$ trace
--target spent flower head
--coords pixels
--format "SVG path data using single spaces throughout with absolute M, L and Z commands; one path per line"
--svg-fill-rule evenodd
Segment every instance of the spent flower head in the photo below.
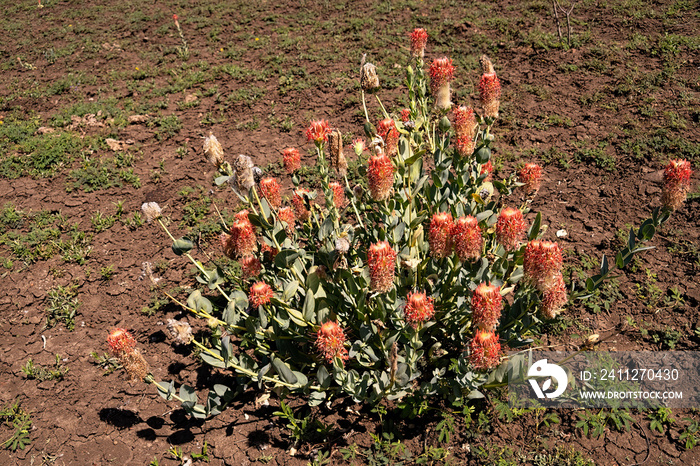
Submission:
M 242 258 L 238 261 L 241 267 L 241 271 L 244 278 L 250 278 L 255 277 L 259 275 L 261 271 L 261 264 L 258 258 L 254 256 L 250 255 Z
M 561 273 L 556 274 L 553 282 L 543 293 L 540 312 L 543 317 L 547 319 L 554 319 L 558 314 L 562 312 L 563 307 L 568 303 L 568 294 L 565 282 Z
M 480 59 L 483 73 L 478 85 L 479 94 L 484 116 L 492 118 L 498 118 L 501 92 L 501 85 L 490 60 L 485 54 Z
M 203 147 L 203 151 L 208 161 L 218 169 L 224 164 L 224 154 L 223 149 L 218 139 L 214 136 L 213 132 L 210 131 L 208 136 L 204 138 Z
M 175 341 L 179 345 L 186 345 L 190 343 L 193 338 L 193 334 L 192 329 L 189 323 L 185 321 L 180 321 L 173 319 L 167 319 L 166 326 L 171 336 Z
M 368 63 L 364 63 L 361 67 L 360 76 L 360 80 L 361 88 L 366 92 L 372 92 L 376 90 L 380 87 L 379 78 L 378 78 L 375 65 Z
M 154 202 L 147 202 L 142 204 L 141 210 L 145 217 L 147 223 L 151 223 L 151 222 L 160 218 L 162 214 L 161 209 L 158 203 Z

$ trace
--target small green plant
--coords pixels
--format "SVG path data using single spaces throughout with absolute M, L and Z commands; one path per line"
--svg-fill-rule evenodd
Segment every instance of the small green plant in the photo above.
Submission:
M 90 353 L 90 356 L 94 359 L 90 362 L 104 369 L 103 375 L 108 375 L 122 367 L 117 357 L 111 356 L 104 352 L 101 357 L 96 351 Z
M 596 413 L 587 410 L 582 413 L 578 414 L 579 419 L 575 427 L 581 429 L 584 435 L 596 438 L 602 436 L 606 427 L 611 427 L 620 432 L 630 430 L 635 421 L 626 409 L 611 408 L 613 409 L 602 409 Z
M 114 270 L 114 266 L 112 265 L 108 265 L 110 266 L 103 267 L 100 269 L 100 273 L 103 280 L 110 280 L 114 275 L 115 271 Z
M 661 407 L 647 414 L 648 419 L 650 420 L 650 429 L 653 431 L 657 431 L 662 434 L 666 431 L 664 430 L 676 421 L 672 416 L 673 415 L 671 408 Z
M 305 442 L 326 438 L 331 431 L 331 427 L 323 424 L 316 418 L 310 415 L 307 408 L 301 408 L 299 412 L 299 417 L 296 417 L 294 412 L 291 407 L 282 400 L 280 400 L 280 410 L 273 413 L 283 421 L 291 433 L 296 445 Z
M 68 373 L 69 369 L 63 366 L 60 355 L 56 354 L 55 357 L 55 363 L 53 368 L 48 368 L 34 364 L 33 360 L 30 358 L 21 369 L 25 376 L 29 379 L 41 381 L 52 380 L 63 380 L 64 376 Z
M 693 449 L 697 444 L 700 437 L 700 422 L 696 420 L 690 418 L 686 418 L 683 420 L 689 421 L 689 425 L 681 432 L 679 439 L 684 445 L 687 450 Z
M 2 443 L 2 447 L 10 450 L 14 452 L 18 449 L 22 450 L 31 443 L 29 434 L 32 424 L 31 417 L 29 413 L 21 407 L 19 401 L 7 405 L 0 410 L 0 418 L 5 428 L 3 431 L 9 428 L 12 432 L 9 438 Z M 6 436 L 6 434 L 1 435 Z
M 77 298 L 77 293 L 78 285 L 75 284 L 64 287 L 59 285 L 53 288 L 48 291 L 48 305 L 46 309 L 47 314 L 45 328 L 49 328 L 53 327 L 59 323 L 63 323 L 69 331 L 73 331 L 75 324 L 75 316 L 80 305 L 80 301 Z

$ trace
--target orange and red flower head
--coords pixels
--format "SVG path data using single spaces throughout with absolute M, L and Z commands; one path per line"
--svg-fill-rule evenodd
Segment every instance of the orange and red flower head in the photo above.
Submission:
M 515 209 L 510 207 L 505 207 L 500 213 L 496 225 L 496 240 L 508 251 L 512 251 L 518 246 L 518 242 L 523 239 L 526 229 L 525 221 L 522 213 L 519 209 Z
M 411 56 L 422 59 L 424 56 L 425 48 L 427 44 L 428 35 L 426 30 L 422 28 L 416 28 L 410 33 L 411 45 Z
M 377 126 L 377 134 L 384 140 L 385 146 L 385 150 L 388 156 L 396 156 L 398 151 L 399 132 L 393 119 L 388 118 L 379 122 Z
M 404 310 L 404 318 L 413 328 L 417 328 L 421 324 L 431 319 L 434 315 L 434 311 L 433 298 L 429 297 L 423 292 L 418 293 L 410 292 L 407 297 L 406 304 Z
M 264 282 L 260 281 L 253 284 L 250 289 L 248 298 L 249 302 L 253 307 L 257 307 L 266 304 L 268 304 L 273 296 L 273 291 L 269 285 Z
M 518 171 L 518 177 L 520 182 L 525 183 L 522 187 L 526 194 L 536 192 L 540 189 L 542 177 L 542 168 L 538 164 L 532 163 L 527 163 Z
M 407 123 L 411 118 L 411 113 L 410 109 L 406 108 L 405 108 L 401 110 L 400 115 L 401 120 L 403 123 Z
M 287 224 L 285 228 L 288 234 L 291 235 L 294 229 L 295 225 L 295 219 L 296 219 L 294 211 L 290 207 L 284 206 L 286 207 L 281 207 L 278 211 L 278 215 L 279 219 Z
M 664 171 L 664 183 L 662 195 L 662 202 L 665 207 L 672 210 L 677 210 L 685 200 L 688 192 L 691 188 L 690 182 L 692 174 L 691 164 L 686 160 L 681 159 L 679 160 L 671 160 Z
M 276 179 L 270 177 L 266 177 L 261 180 L 259 184 L 260 188 L 262 194 L 268 202 L 273 208 L 278 208 L 281 204 L 281 200 L 280 187 Z
M 325 120 L 315 120 L 310 122 L 310 126 L 306 129 L 306 136 L 308 141 L 314 141 L 317 145 L 328 141 L 328 135 L 331 131 L 329 123 Z
M 299 151 L 295 148 L 287 148 L 282 152 L 283 158 L 283 164 L 286 171 L 290 174 L 297 170 L 301 168 L 301 157 Z
M 303 222 L 309 219 L 311 215 L 311 213 L 307 207 L 306 195 L 309 194 L 308 190 L 301 188 L 297 188 L 293 193 L 292 202 L 296 216 L 300 220 Z
M 470 353 L 469 360 L 474 367 L 479 370 L 487 370 L 495 368 L 500 363 L 501 350 L 501 346 L 498 338 L 492 330 L 478 330 L 470 344 Z
M 391 290 L 394 281 L 396 262 L 396 253 L 388 242 L 381 241 L 370 246 L 367 256 L 367 263 L 370 274 L 370 285 L 372 290 L 383 293 Z
M 257 241 L 254 228 L 248 218 L 249 211 L 243 210 L 235 215 L 236 220 L 231 227 L 229 234 L 223 233 L 220 237 L 221 243 L 225 253 L 228 257 L 233 259 L 253 255 L 257 247 Z
M 453 226 L 453 218 L 451 214 L 446 212 L 441 213 L 437 213 L 432 216 L 429 229 L 429 240 L 430 252 L 433 257 L 439 258 L 443 258 L 447 256 L 451 253 L 452 249 L 451 234 Z
M 349 359 L 348 355 L 348 351 L 345 347 L 346 336 L 343 329 L 334 321 L 328 321 L 321 325 L 316 335 L 315 345 L 318 350 L 327 363 L 331 364 L 336 357 L 343 362 Z
M 261 270 L 261 266 L 260 262 L 257 257 L 250 255 L 252 256 L 247 256 L 240 259 L 239 263 L 241 267 L 243 278 L 249 278 L 254 277 L 260 274 Z
M 561 249 L 557 243 L 539 240 L 533 240 L 527 244 L 524 255 L 523 270 L 525 275 L 540 291 L 544 291 L 552 287 L 561 273 L 561 269 L 563 264 L 563 257 Z
M 332 182 L 328 184 L 330 188 L 333 192 L 333 201 L 336 208 L 340 209 L 344 208 L 347 203 L 344 187 L 338 182 Z
M 476 218 L 472 216 L 464 216 L 457 219 L 454 223 L 451 233 L 451 241 L 454 246 L 455 251 L 459 259 L 463 262 L 480 258 L 483 242 L 481 231 Z
M 492 330 L 496 328 L 501 316 L 503 305 L 499 287 L 490 284 L 480 283 L 474 291 L 471 298 L 472 318 L 473 325 L 482 330 Z
M 117 356 L 123 353 L 130 353 L 134 351 L 136 347 L 136 341 L 130 333 L 126 329 L 120 328 L 113 328 L 108 335 L 107 342 L 110 350 L 113 355 Z
M 540 312 L 544 318 L 553 319 L 561 312 L 563 307 L 568 303 L 568 294 L 565 282 L 561 273 L 557 273 L 553 282 L 543 293 Z
M 449 109 L 451 105 L 450 94 L 450 82 L 453 78 L 455 69 L 452 64 L 452 60 L 445 57 L 444 58 L 436 59 L 430 64 L 429 72 L 431 79 L 430 84 L 431 92 L 435 98 L 435 103 L 438 108 L 445 109 Z
M 482 67 L 483 74 L 478 85 L 479 94 L 484 116 L 494 118 L 498 118 L 501 92 L 501 85 L 489 58 L 484 55 L 480 59 L 480 63 Z
M 394 167 L 391 161 L 387 155 L 383 153 L 370 156 L 368 163 L 368 181 L 371 197 L 376 201 L 381 201 L 388 198 L 394 183 Z

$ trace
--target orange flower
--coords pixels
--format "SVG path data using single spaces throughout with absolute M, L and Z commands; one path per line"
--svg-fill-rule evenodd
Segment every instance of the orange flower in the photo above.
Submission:
M 279 209 L 278 214 L 279 219 L 287 224 L 285 228 L 288 236 L 291 236 L 294 230 L 295 224 L 295 214 L 293 210 L 289 207 L 286 206 Z
M 316 120 L 310 122 L 310 126 L 306 129 L 306 136 L 308 141 L 313 141 L 317 144 L 327 142 L 327 137 L 331 130 L 329 123 L 325 120 Z
M 480 228 L 477 220 L 474 216 L 459 217 L 453 225 L 451 233 L 451 240 L 458 258 L 463 262 L 470 260 L 474 260 L 480 258 L 483 241 Z
M 445 109 L 449 109 L 451 105 L 450 96 L 450 82 L 453 78 L 455 69 L 452 64 L 452 60 L 445 57 L 444 58 L 436 59 L 430 64 L 429 72 L 431 79 L 430 84 L 431 92 L 435 98 L 435 103 L 438 108 Z
M 429 229 L 429 238 L 430 252 L 433 257 L 439 258 L 443 258 L 450 254 L 452 250 L 451 233 L 453 226 L 453 219 L 451 214 L 446 212 L 441 213 L 437 213 L 432 216 Z
M 286 172 L 290 174 L 297 170 L 301 168 L 301 159 L 300 154 L 298 150 L 294 148 L 287 148 L 282 152 L 283 158 L 283 162 Z
M 662 202 L 665 207 L 672 210 L 677 210 L 687 198 L 687 194 L 691 187 L 690 182 L 692 171 L 690 163 L 686 160 L 681 159 L 679 160 L 671 160 L 664 171 L 664 183 L 662 197 Z
M 276 179 L 270 177 L 266 177 L 261 180 L 259 184 L 260 188 L 262 194 L 268 202 L 271 207 L 275 208 L 279 208 L 281 202 L 280 187 Z
M 240 259 L 239 263 L 241 267 L 243 276 L 245 278 L 249 278 L 254 277 L 260 274 L 261 270 L 261 265 L 259 260 L 254 256 L 247 256 Z
M 401 110 L 400 115 L 401 121 L 404 123 L 408 123 L 406 122 L 410 121 L 411 116 L 411 112 L 410 109 L 406 108 Z
M 254 307 L 258 307 L 265 304 L 269 303 L 271 298 L 273 297 L 273 292 L 271 288 L 267 283 L 261 281 L 253 284 L 250 289 L 248 298 L 250 304 Z
M 220 237 L 220 239 L 224 252 L 228 257 L 233 259 L 253 255 L 257 247 L 257 241 L 254 228 L 248 219 L 248 210 L 243 210 L 235 215 L 236 220 L 231 227 L 230 234 L 223 233 Z
M 561 270 L 563 263 L 563 256 L 560 248 L 558 244 L 548 241 L 534 240 L 529 242 L 525 249 L 523 265 L 523 270 L 525 275 L 530 281 L 534 285 L 541 291 L 545 291 L 556 285 L 557 276 L 561 274 Z
M 340 183 L 336 182 L 332 182 L 328 184 L 330 188 L 333 192 L 333 200 L 334 204 L 337 209 L 341 209 L 345 206 L 347 202 L 345 196 L 345 192 L 344 188 Z
M 311 213 L 307 207 L 307 202 L 306 195 L 309 194 L 308 190 L 301 188 L 297 188 L 293 193 L 292 202 L 296 216 L 300 220 L 303 222 L 309 219 L 311 215 Z
M 482 283 L 474 290 L 471 298 L 472 320 L 475 326 L 483 330 L 491 330 L 495 329 L 501 316 L 503 305 L 499 287 L 490 284 Z
M 429 297 L 428 298 L 424 292 L 418 293 L 412 292 L 407 295 L 407 301 L 404 310 L 404 315 L 406 322 L 410 324 L 413 328 L 417 328 L 418 325 L 431 319 L 434 315 L 434 310 L 433 299 Z
M 377 126 L 377 133 L 384 141 L 386 154 L 391 157 L 397 155 L 398 149 L 399 132 L 393 119 L 388 118 L 379 122 Z
M 517 247 L 518 243 L 524 236 L 526 229 L 526 225 L 521 210 L 507 207 L 500 212 L 496 225 L 496 238 L 499 243 L 502 244 L 507 251 L 511 251 Z
M 568 294 L 565 282 L 561 273 L 558 273 L 553 283 L 549 288 L 545 290 L 543 294 L 540 312 L 546 319 L 554 319 L 562 310 L 563 306 L 568 303 Z
M 122 353 L 128 353 L 133 352 L 136 346 L 136 341 L 130 333 L 126 329 L 120 328 L 115 328 L 108 334 L 107 342 L 110 350 L 113 355 L 118 356 Z
M 501 346 L 498 338 L 493 331 L 478 330 L 470 344 L 470 354 L 469 358 L 472 365 L 479 370 L 488 370 L 497 366 L 500 362 Z
M 500 106 L 501 86 L 500 82 L 496 74 L 490 59 L 485 55 L 480 58 L 480 63 L 482 67 L 483 74 L 478 85 L 479 93 L 484 116 L 494 118 L 498 118 L 499 106 Z
M 370 246 L 367 256 L 367 263 L 370 273 L 371 289 L 382 293 L 387 292 L 392 289 L 395 272 L 395 260 L 397 255 L 388 242 L 381 241 Z
M 316 335 L 316 340 L 315 345 L 327 363 L 331 364 L 336 357 L 343 362 L 349 359 L 348 355 L 348 351 L 344 346 L 346 339 L 343 329 L 334 321 L 328 321 L 321 325 Z
M 414 57 L 423 59 L 424 55 L 425 48 L 427 44 L 428 35 L 424 28 L 416 28 L 410 33 L 411 45 L 411 55 Z
M 542 168 L 538 164 L 532 163 L 527 163 L 518 173 L 519 182 L 525 183 L 522 187 L 526 194 L 536 192 L 540 189 L 542 176 Z
M 390 195 L 394 180 L 394 168 L 390 159 L 386 154 L 380 153 L 381 154 L 370 156 L 368 163 L 368 170 L 369 186 L 371 197 L 376 201 L 381 201 L 387 199 Z

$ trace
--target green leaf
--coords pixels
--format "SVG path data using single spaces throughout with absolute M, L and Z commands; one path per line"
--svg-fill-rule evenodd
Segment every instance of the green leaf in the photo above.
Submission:
M 486 219 L 493 215 L 493 211 L 491 210 L 486 210 L 476 215 L 476 218 L 478 222 L 481 222 Z
M 477 150 L 475 154 L 475 158 L 478 163 L 484 165 L 482 164 L 486 164 L 489 160 L 491 156 L 491 150 L 488 146 L 483 146 Z
M 321 225 L 318 232 L 318 238 L 321 242 L 326 238 L 333 232 L 334 228 L 334 223 L 333 218 L 329 216 L 324 221 Z
M 216 177 L 214 181 L 217 186 L 220 186 L 229 181 L 230 177 L 225 175 L 223 176 Z
M 179 394 L 180 398 L 187 402 L 188 401 L 194 404 L 197 400 L 197 396 L 194 389 L 188 385 L 184 384 L 180 386 Z
M 165 382 L 167 381 L 161 381 L 156 384 L 157 390 L 160 396 L 166 400 L 171 400 L 174 392 L 174 381 Z
M 190 295 L 187 301 L 187 305 L 197 311 L 203 311 L 210 314 L 213 308 L 211 302 L 206 298 L 202 296 L 200 290 L 194 290 Z
M 329 387 L 330 386 L 331 378 L 329 373 L 326 367 L 321 365 L 317 371 L 317 378 L 320 386 L 325 389 Z
M 296 259 L 301 255 L 299 251 L 291 249 L 282 249 L 275 257 L 274 264 L 280 268 L 289 268 Z
M 213 367 L 224 368 L 227 366 L 218 358 L 206 351 L 202 351 L 200 354 L 201 359 L 207 364 Z M 219 354 L 218 350 L 212 349 L 211 351 L 215 354 Z
M 309 396 L 309 400 L 308 404 L 312 407 L 317 406 L 324 402 L 326 398 L 326 392 L 313 391 L 315 392 L 311 392 Z
M 638 234 L 638 238 L 642 241 L 647 241 L 653 238 L 656 232 L 656 229 L 653 224 L 649 223 L 644 223 L 640 228 Z
M 264 307 L 265 306 L 259 306 L 258 311 L 259 311 L 260 325 L 262 329 L 265 329 L 268 325 L 269 323 L 267 313 Z
M 194 248 L 194 244 L 190 239 L 186 237 L 181 237 L 183 238 L 178 239 L 173 242 L 172 249 L 175 254 L 179 256 L 183 255 L 183 254 L 187 253 Z
M 287 383 L 291 384 L 295 384 L 298 382 L 298 378 L 287 364 L 278 358 L 273 356 L 272 360 L 272 364 L 276 371 L 279 375 L 281 380 Z
M 600 273 L 601 275 L 605 275 L 608 273 L 609 269 L 607 257 L 605 254 L 603 254 L 601 263 L 600 268 Z
M 230 336 L 226 335 L 221 340 L 221 346 L 220 353 L 223 359 L 223 363 L 225 367 L 227 366 L 233 353 L 230 342 Z
M 627 246 L 629 250 L 634 250 L 636 236 L 633 228 L 630 228 L 628 241 L 628 245 Z
M 236 302 L 232 299 L 227 305 L 222 315 L 222 320 L 227 324 L 231 326 L 238 325 L 241 320 L 241 314 L 237 311 L 236 306 Z
M 542 217 L 540 212 L 538 212 L 535 219 L 528 232 L 528 233 L 527 237 L 529 241 L 535 240 L 538 236 L 541 224 Z
M 315 312 L 315 298 L 313 293 L 309 290 L 306 294 L 306 296 L 303 307 L 303 318 L 307 321 L 314 322 Z
M 294 280 L 294 281 L 289 282 L 285 287 L 282 298 L 284 302 L 288 302 L 294 297 L 297 292 L 299 285 L 298 281 Z

